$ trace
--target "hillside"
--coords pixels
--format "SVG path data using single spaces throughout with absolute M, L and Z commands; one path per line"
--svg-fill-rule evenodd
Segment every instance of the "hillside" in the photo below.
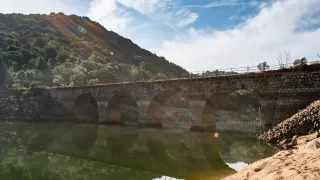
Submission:
M 107 30 L 98 23 L 92 21 L 86 17 L 81 17 L 74 15 L 67 16 L 62 13 L 52 13 L 49 15 L 43 15 L 35 14 L 31 15 L 15 14 L 0 14 L 0 61 L 1 69 L 7 69 L 9 72 L 8 78 L 4 79 L 4 74 L 1 81 L 8 82 L 35 82 L 42 84 L 60 84 L 65 83 L 71 85 L 78 81 L 84 81 L 88 83 L 111 81 L 130 76 L 131 80 L 151 79 L 157 76 L 176 76 L 188 73 L 183 68 L 172 63 L 167 60 L 139 47 L 130 40 L 122 37 L 114 32 Z

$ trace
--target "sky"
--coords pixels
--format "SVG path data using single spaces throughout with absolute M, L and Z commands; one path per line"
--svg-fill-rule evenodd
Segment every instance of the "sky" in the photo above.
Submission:
M 290 52 L 292 62 L 298 58 L 306 57 L 310 61 L 320 60 L 316 54 L 320 54 L 320 0 L 0 0 L 0 13 L 36 13 L 47 14 L 51 12 L 62 12 L 66 14 L 75 14 L 88 17 L 93 20 L 98 22 L 108 29 L 114 31 L 123 36 L 130 39 L 138 45 L 183 67 L 189 71 L 199 71 L 254 66 L 261 62 L 265 61 L 270 65 L 277 65 L 279 53 Z

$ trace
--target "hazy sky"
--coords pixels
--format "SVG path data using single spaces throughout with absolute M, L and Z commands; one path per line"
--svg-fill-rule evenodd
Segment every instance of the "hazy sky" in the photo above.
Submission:
M 129 38 L 138 45 L 166 58 L 170 61 L 180 65 L 188 70 L 210 70 L 233 67 L 244 67 L 248 65 L 255 65 L 265 60 L 271 65 L 276 65 L 279 52 L 290 51 L 293 60 L 305 56 L 310 60 L 317 60 L 317 53 L 320 53 L 320 0 L 28 0 L 1 0 L 0 12 L 5 13 L 17 12 L 22 13 L 39 13 L 62 12 L 66 14 L 74 14 L 87 16 L 105 26 L 108 30 L 112 30 L 125 37 Z

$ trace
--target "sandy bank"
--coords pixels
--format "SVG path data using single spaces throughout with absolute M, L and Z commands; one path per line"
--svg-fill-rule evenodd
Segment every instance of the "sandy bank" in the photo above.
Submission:
M 301 179 L 310 180 L 319 180 L 320 178 L 320 144 L 319 144 L 317 145 L 319 148 L 314 147 L 316 141 L 320 142 L 320 138 L 319 138 L 303 145 L 299 145 L 297 149 L 291 150 L 287 150 L 281 151 L 271 157 L 264 159 L 258 161 L 243 168 L 237 173 L 233 175 L 223 179 L 224 180 L 303 180 Z

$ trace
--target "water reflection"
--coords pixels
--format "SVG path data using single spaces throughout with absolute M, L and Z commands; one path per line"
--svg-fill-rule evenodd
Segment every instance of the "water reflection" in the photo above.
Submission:
M 247 166 L 249 164 L 247 164 L 243 162 L 238 162 L 236 163 L 227 163 L 228 166 L 233 169 L 237 171 L 238 171 L 243 167 Z
M 29 124 L 25 123 L 1 125 L 0 136 L 1 153 L 0 178 L 14 177 L 10 179 L 117 179 L 156 179 L 165 176 L 181 179 L 205 179 L 209 177 L 214 179 L 224 177 L 235 172 L 232 168 L 237 162 L 250 163 L 273 154 L 274 150 L 266 145 L 257 143 L 254 138 L 239 134 L 219 132 L 219 136 L 209 133 L 182 132 L 174 129 L 139 129 L 131 127 L 114 127 L 88 124 L 56 123 Z

